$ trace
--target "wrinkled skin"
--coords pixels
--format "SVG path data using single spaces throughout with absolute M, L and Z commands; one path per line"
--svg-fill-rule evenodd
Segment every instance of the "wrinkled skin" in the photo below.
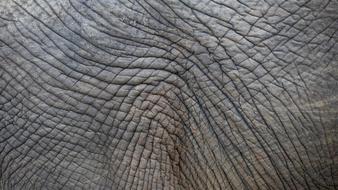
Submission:
M 1 0 L 0 5 L 0 169 L 1 189 L 235 189 L 338 189 L 338 120 L 338 2 L 331 0 L 290 1 L 196 0 L 98 0 Z

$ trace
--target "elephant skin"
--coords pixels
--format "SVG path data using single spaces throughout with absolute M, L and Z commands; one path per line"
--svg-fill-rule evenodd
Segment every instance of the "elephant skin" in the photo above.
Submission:
M 0 0 L 0 189 L 6 190 L 65 189 L 196 189 L 338 189 L 338 2 L 333 0 L 255 0 L 251 1 L 239 0 Z

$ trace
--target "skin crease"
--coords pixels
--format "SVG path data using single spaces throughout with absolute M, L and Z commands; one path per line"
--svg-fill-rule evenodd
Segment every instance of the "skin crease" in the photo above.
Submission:
M 338 2 L 330 0 L 279 1 L 205 0 L 97 0 L 2 0 L 0 7 L 0 190 L 21 189 L 197 189 L 338 189 L 338 119 Z

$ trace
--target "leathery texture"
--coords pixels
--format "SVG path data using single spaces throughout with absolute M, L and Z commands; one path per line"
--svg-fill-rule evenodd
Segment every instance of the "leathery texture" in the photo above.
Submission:
M 0 7 L 0 189 L 221 189 L 338 189 L 337 124 L 338 108 L 338 2 L 333 0 L 302 0 L 298 1 L 264 0 L 246 1 L 240 0 L 155 0 L 2 0 Z

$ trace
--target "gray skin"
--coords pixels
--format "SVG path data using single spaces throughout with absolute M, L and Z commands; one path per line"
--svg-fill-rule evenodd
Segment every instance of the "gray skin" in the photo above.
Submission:
M 338 2 L 333 0 L 286 1 L 200 0 L 0 0 L 0 190 L 19 189 L 169 189 L 338 189 Z

